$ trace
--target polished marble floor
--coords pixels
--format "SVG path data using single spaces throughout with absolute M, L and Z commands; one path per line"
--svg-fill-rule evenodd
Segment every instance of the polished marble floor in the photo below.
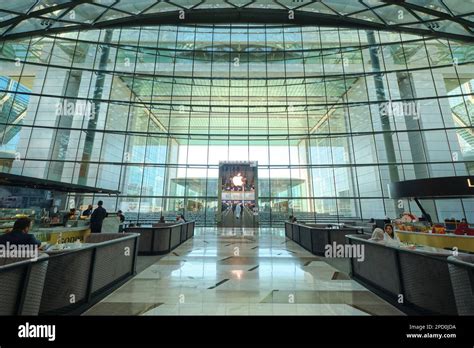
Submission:
M 243 229 L 197 228 L 194 238 L 184 243 L 169 254 L 160 258 L 139 257 L 141 265 L 148 265 L 134 278 L 87 311 L 84 315 L 404 315 L 400 311 L 349 278 L 344 262 L 337 264 L 313 255 L 285 237 L 283 229 Z

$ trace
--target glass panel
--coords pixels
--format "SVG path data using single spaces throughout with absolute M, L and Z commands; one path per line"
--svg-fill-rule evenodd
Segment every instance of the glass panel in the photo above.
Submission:
M 306 220 L 326 221 L 353 218 L 378 218 L 398 216 L 401 209 L 388 195 L 387 186 L 391 181 L 474 174 L 474 135 L 472 131 L 474 108 L 473 45 L 418 35 L 313 26 L 222 26 L 180 26 L 128 27 L 91 30 L 51 36 L 2 41 L 0 48 L 0 170 L 6 172 L 121 191 L 119 197 L 110 198 L 108 204 L 119 207 L 132 219 L 157 219 L 162 214 L 173 221 L 179 212 L 201 225 L 215 226 L 219 216 L 218 167 L 221 161 L 253 161 L 258 168 L 259 217 L 261 226 L 280 226 L 292 213 Z M 472 210 L 469 200 L 451 204 L 429 202 L 433 215 L 440 219 L 449 215 L 462 216 Z M 301 3 L 300 10 L 349 13 L 363 5 Z M 134 5 L 112 4 L 133 14 L 149 8 L 152 13 L 170 6 L 142 0 Z M 397 19 L 401 7 L 366 1 L 368 5 L 378 4 L 381 16 L 395 16 L 394 22 L 405 24 L 412 18 Z M 416 205 L 407 201 L 403 208 L 418 212 Z M 85 21 L 94 19 L 93 11 L 79 16 Z M 253 8 L 262 8 L 266 1 L 251 2 Z M 90 4 L 81 4 L 98 11 L 106 8 Z M 279 8 L 296 6 L 290 2 L 280 2 Z

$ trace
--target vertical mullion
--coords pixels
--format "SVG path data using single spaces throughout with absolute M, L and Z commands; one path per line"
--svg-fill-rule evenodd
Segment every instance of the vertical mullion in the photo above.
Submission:
M 304 99 L 305 107 L 306 123 L 305 140 L 306 164 L 305 163 L 307 175 L 308 173 L 308 158 L 310 161 L 310 153 L 308 157 L 308 155 L 310 140 L 309 142 L 310 134 L 309 112 L 308 93 L 308 80 L 306 74 L 306 57 L 304 35 L 302 26 L 301 30 L 301 34 L 300 38 L 302 53 L 303 84 L 304 88 Z M 304 199 L 309 210 L 313 207 L 313 220 L 315 220 L 314 209 L 312 198 L 313 195 L 311 194 L 308 200 L 308 193 Z M 299 144 L 297 149 L 298 153 L 298 162 L 300 176 L 302 168 L 304 170 L 302 166 L 300 155 Z M 310 181 L 309 179 L 313 177 L 308 174 L 308 180 L 307 187 L 312 191 L 312 185 L 310 185 Z M 291 163 L 291 157 L 290 160 Z
M 54 38 L 54 39 L 51 46 L 50 54 L 48 58 L 48 63 L 47 61 L 46 66 L 44 78 L 38 100 L 38 106 L 37 106 L 33 121 L 31 125 L 32 127 L 27 144 L 25 151 L 25 159 L 22 164 L 20 173 L 23 175 L 25 167 L 25 165 L 27 161 L 27 157 L 29 150 L 33 133 L 34 133 L 34 127 L 36 123 L 37 118 L 39 109 L 43 100 L 43 94 L 49 71 L 51 62 L 52 61 L 53 51 L 56 44 L 56 38 Z M 30 44 L 32 39 L 30 37 Z M 29 53 L 29 49 L 28 47 L 28 51 Z
M 361 54 L 362 62 L 362 66 L 367 93 L 367 101 L 369 102 L 369 89 L 368 85 L 367 80 L 368 75 L 365 69 L 365 62 L 363 53 Z M 377 168 L 382 200 L 385 214 L 387 214 L 387 210 L 383 193 L 382 180 L 380 176 L 380 172 Z M 368 103 L 369 107 L 369 112 L 371 123 L 372 129 L 372 133 L 376 132 L 373 127 L 374 123 L 373 119 L 372 110 L 370 107 L 370 103 Z M 356 173 L 357 181 L 358 183 L 358 172 L 357 170 L 358 166 L 355 155 L 355 147 L 353 150 L 354 157 L 354 164 Z M 376 162 L 379 163 L 378 152 L 377 148 L 377 143 L 374 137 L 375 156 Z M 359 201 L 360 203 L 361 218 L 363 218 L 363 212 L 360 194 L 360 187 L 358 186 Z M 368 44 L 368 51 L 374 48 Z M 377 99 L 377 105 L 380 110 L 380 103 Z M 359 41 L 360 43 L 360 31 L 358 31 Z M 376 45 L 381 46 L 380 43 Z
M 273 221 L 272 211 L 272 207 L 273 199 L 271 193 L 272 192 L 271 187 L 271 181 L 270 158 L 270 116 L 269 107 L 270 109 L 269 100 L 269 96 L 268 73 L 268 55 L 265 55 L 266 68 L 265 71 L 266 81 L 265 79 L 266 89 L 266 109 L 267 113 L 266 117 L 267 121 L 266 147 L 267 159 L 267 164 L 266 166 L 268 170 L 268 192 L 269 214 L 269 227 L 273 227 L 272 221 Z M 265 49 L 268 49 L 268 28 L 265 24 Z
M 185 182 L 184 201 L 183 214 L 187 213 L 186 212 L 186 206 L 188 202 L 188 196 L 189 198 L 188 191 L 189 191 L 188 186 L 188 179 L 189 157 L 189 152 L 192 133 L 191 135 L 191 119 L 193 100 L 194 85 L 191 82 L 190 90 L 189 103 L 188 126 L 187 152 L 186 157 L 185 178 Z M 196 29 L 194 30 L 193 49 L 192 65 L 191 72 L 191 76 L 194 77 L 194 71 L 196 62 L 195 57 L 196 51 L 195 46 L 196 48 Z M 179 36 L 179 31 L 178 34 Z
M 286 121 L 287 143 L 288 163 L 285 167 L 289 169 L 289 176 L 290 182 L 289 189 L 287 194 L 288 208 L 289 208 L 290 199 L 293 206 L 292 185 L 291 156 L 290 145 L 291 147 L 289 119 L 290 115 L 290 107 L 288 99 L 288 86 L 287 75 L 288 77 L 287 68 L 286 45 L 285 35 L 286 31 L 284 27 L 282 35 L 283 41 L 283 48 L 284 82 L 284 86 L 286 109 Z M 294 113 L 295 112 L 293 103 L 291 103 L 292 109 Z M 291 208 L 291 214 L 294 214 L 292 206 Z
M 32 38 L 28 41 L 27 51 L 26 52 L 25 61 L 22 65 L 21 69 L 20 70 L 19 80 L 16 87 L 15 91 L 11 91 L 7 92 L 13 94 L 13 99 L 12 104 L 8 113 L 8 115 L 5 126 L 5 131 L 3 135 L 1 140 L 1 144 L 3 144 L 5 140 L 6 132 L 7 134 L 6 129 L 10 123 L 10 117 L 18 92 L 19 94 L 18 89 L 20 85 L 21 78 L 23 75 L 26 63 L 27 65 L 28 63 L 28 55 L 30 51 Z M 3 42 L 2 47 L 2 49 L 4 44 Z M 52 55 L 52 50 L 51 52 L 51 57 Z M 56 40 L 55 38 L 54 41 Z M 44 85 L 44 80 L 43 83 Z
M 64 70 L 68 69 L 66 73 L 68 73 L 65 83 L 65 90 L 63 86 L 64 94 L 68 94 L 68 88 L 72 70 L 73 70 L 74 60 L 75 55 L 79 41 L 76 39 L 73 52 L 71 58 L 71 63 L 69 68 L 64 68 Z M 57 144 L 56 143 L 57 138 L 60 131 L 58 128 L 60 128 L 60 120 L 63 115 L 56 115 L 57 117 L 55 131 L 54 138 L 52 141 L 52 147 L 50 153 L 53 154 Z M 53 160 L 54 159 L 50 158 L 45 175 L 46 180 L 48 178 Z M 60 103 L 65 99 L 72 99 L 69 97 L 66 98 L 65 95 L 62 99 L 61 97 L 58 98 Z M 71 177 L 71 184 L 73 180 L 74 171 Z M 74 97 L 75 103 L 78 101 L 77 97 Z M 64 164 L 65 160 L 63 157 L 62 161 Z M 62 181 L 60 177 L 58 181 Z M 71 114 L 70 117 L 74 117 Z M 55 162 L 58 160 L 54 160 Z M 21 76 L 20 79 L 21 82 Z
M 174 96 L 175 83 L 173 83 L 175 77 L 176 71 L 176 49 L 178 41 L 178 28 L 176 28 L 176 33 L 174 51 L 174 56 L 173 61 L 174 63 L 172 67 L 173 68 L 172 75 L 170 79 L 171 83 L 171 91 L 170 91 L 168 120 L 167 129 L 168 134 L 167 141 L 167 153 L 166 174 L 164 180 L 164 185 L 170 187 L 166 183 L 169 179 L 171 182 L 171 175 L 169 175 L 169 169 L 173 167 L 173 165 L 176 170 L 176 176 L 179 168 L 178 161 L 174 164 L 170 165 L 170 157 L 172 153 L 170 150 L 170 143 L 172 147 L 172 138 L 170 128 L 171 126 L 172 108 Z M 179 157 L 179 144 L 175 139 L 176 144 L 178 159 Z M 165 191 L 163 191 L 163 196 L 165 196 Z M 167 197 L 167 204 L 169 203 Z M 165 207 L 164 201 L 162 203 Z M 176 200 L 176 194 L 174 199 Z M 169 189 L 168 194 L 169 196 Z
M 212 46 L 211 55 L 210 68 L 209 97 L 208 120 L 207 153 L 206 168 L 206 187 L 205 196 L 206 196 L 204 216 L 204 226 L 208 226 L 207 216 L 208 206 L 210 200 L 208 196 L 209 174 L 210 167 L 209 162 L 211 142 L 211 125 L 212 91 L 213 71 L 214 51 L 213 46 L 214 48 L 214 39 L 215 27 L 213 26 L 211 30 L 212 31 L 211 38 L 211 48 Z M 217 180 L 217 185 L 220 185 L 219 178 L 219 174 Z M 216 217 L 214 217 L 213 226 L 216 221 Z M 220 208 L 219 204 L 217 204 L 217 208 Z M 220 210 L 215 213 L 220 214 Z

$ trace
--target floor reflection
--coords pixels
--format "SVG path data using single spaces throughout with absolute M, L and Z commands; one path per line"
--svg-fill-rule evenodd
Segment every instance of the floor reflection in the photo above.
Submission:
M 322 258 L 313 255 L 291 241 L 286 240 L 282 229 L 243 229 L 201 228 L 196 231 L 195 237 L 181 245 L 171 253 L 163 257 L 141 272 L 134 278 L 88 311 L 84 315 L 106 315 L 119 313 L 127 315 L 401 315 L 402 313 L 357 283 L 351 280 L 345 271 L 330 265 Z

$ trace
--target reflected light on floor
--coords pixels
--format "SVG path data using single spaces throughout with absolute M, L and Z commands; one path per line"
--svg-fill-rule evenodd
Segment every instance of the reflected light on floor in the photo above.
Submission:
M 235 278 L 240 279 L 241 279 L 243 274 L 243 270 L 232 270 L 231 272 L 233 276 L 234 274 Z

